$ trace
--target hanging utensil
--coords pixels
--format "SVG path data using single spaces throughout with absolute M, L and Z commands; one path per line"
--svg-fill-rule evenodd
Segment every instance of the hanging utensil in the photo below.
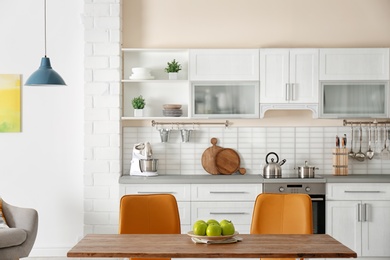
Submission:
M 390 153 L 387 146 L 388 133 L 387 126 L 385 123 L 384 136 L 384 147 L 381 152 L 381 158 L 384 159 L 389 159 L 390 155 Z
M 375 148 L 374 150 L 376 154 L 380 155 L 381 153 L 381 145 L 379 141 L 380 137 L 380 132 L 378 128 L 378 124 L 376 122 L 374 132 L 375 144 Z M 380 156 L 375 156 L 374 159 L 379 159 L 382 157 Z
M 368 151 L 367 150 L 366 155 L 369 160 L 373 159 L 375 153 L 374 152 L 371 147 L 371 124 L 369 124 L 369 136 Z
M 360 144 L 359 153 L 358 151 L 355 155 L 355 159 L 359 161 L 364 161 L 366 156 L 365 155 L 361 150 L 362 140 L 362 128 L 360 123 L 359 136 L 360 134 Z
M 351 123 L 351 148 L 349 154 L 348 152 L 349 157 L 353 158 L 354 160 L 355 156 L 355 152 L 353 150 L 353 144 L 354 140 L 353 136 L 354 132 L 353 126 Z

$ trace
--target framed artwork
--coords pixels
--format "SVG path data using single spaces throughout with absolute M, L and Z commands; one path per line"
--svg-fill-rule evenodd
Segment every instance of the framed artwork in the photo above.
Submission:
M 0 74 L 0 133 L 5 132 L 21 132 L 21 74 Z

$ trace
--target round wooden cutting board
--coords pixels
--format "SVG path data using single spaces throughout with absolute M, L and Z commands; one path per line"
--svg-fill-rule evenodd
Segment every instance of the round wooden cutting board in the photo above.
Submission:
M 217 143 L 217 138 L 212 138 L 211 141 L 212 146 L 208 148 L 203 152 L 202 157 L 201 159 L 203 168 L 209 173 L 212 174 L 219 174 L 219 172 L 216 166 L 215 159 L 216 154 L 221 150 L 224 149 L 221 147 L 216 145 Z
M 232 174 L 238 171 L 239 170 L 240 162 L 240 158 L 236 151 L 232 149 L 228 148 L 226 148 L 221 150 L 216 154 L 215 158 L 215 162 L 217 170 L 222 174 Z

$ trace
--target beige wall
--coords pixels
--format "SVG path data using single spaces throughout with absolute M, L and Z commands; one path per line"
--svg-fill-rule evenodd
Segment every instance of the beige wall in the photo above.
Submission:
M 229 48 L 287 47 L 390 47 L 390 0 L 385 0 L 123 0 L 123 47 L 162 48 Z

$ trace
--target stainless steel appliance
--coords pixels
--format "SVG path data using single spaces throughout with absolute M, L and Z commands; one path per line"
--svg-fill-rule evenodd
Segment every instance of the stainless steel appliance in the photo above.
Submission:
M 308 194 L 311 198 L 312 202 L 313 218 L 313 234 L 325 234 L 325 182 L 323 178 L 319 177 L 307 179 L 295 178 L 293 178 L 266 179 L 264 179 L 263 185 L 263 193 L 278 193 L 282 194 L 293 193 L 301 193 Z

